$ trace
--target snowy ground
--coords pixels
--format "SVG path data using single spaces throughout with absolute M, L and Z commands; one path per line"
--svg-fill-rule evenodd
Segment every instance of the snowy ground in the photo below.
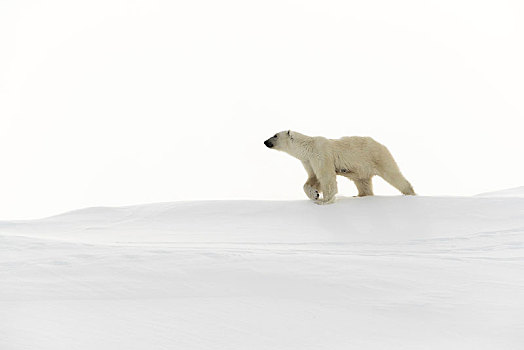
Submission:
M 472 197 L 395 197 L 341 198 L 332 206 L 318 206 L 308 201 L 217 201 L 165 203 L 116 208 L 89 208 L 35 221 L 0 222 L 0 349 L 377 349 L 524 349 L 524 207 L 523 188 L 496 194 Z

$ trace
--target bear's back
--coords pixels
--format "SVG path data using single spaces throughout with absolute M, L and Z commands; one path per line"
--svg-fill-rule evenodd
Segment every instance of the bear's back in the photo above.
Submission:
M 389 153 L 386 147 L 381 144 L 370 137 L 352 136 L 348 137 L 344 137 L 335 140 L 331 140 L 332 151 L 347 161 L 352 163 L 373 162 L 379 161 L 384 155 Z
M 330 140 L 338 146 L 348 147 L 351 148 L 360 149 L 371 148 L 375 147 L 380 144 L 370 137 L 364 136 L 366 137 L 358 136 L 346 136 L 339 139 Z

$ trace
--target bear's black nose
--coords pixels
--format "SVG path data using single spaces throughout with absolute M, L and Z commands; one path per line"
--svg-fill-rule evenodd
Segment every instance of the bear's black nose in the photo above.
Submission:
M 268 148 L 272 148 L 273 146 L 273 145 L 269 140 L 265 140 L 267 141 L 264 141 L 264 143 Z

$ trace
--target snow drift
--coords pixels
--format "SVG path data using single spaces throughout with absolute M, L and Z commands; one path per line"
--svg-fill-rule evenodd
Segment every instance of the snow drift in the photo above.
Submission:
M 114 208 L 89 208 L 39 220 L 0 222 L 0 309 L 0 349 L 112 349 L 116 348 L 137 349 L 385 349 L 521 349 L 524 342 L 524 198 L 504 194 L 482 197 L 390 197 L 340 198 L 335 205 L 318 206 L 308 201 L 215 201 L 163 203 Z

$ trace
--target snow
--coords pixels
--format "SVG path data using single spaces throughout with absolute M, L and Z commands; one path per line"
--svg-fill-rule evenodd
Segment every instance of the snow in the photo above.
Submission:
M 495 195 L 486 197 L 393 197 L 341 198 L 333 205 L 318 206 L 309 201 L 208 201 L 162 203 L 110 208 L 103 207 L 83 209 L 39 220 L 0 222 L 0 349 L 372 349 L 522 349 L 524 345 L 524 197 Z
M 520 186 L 522 187 L 518 187 L 504 190 L 479 194 L 476 196 L 483 197 L 524 197 L 524 186 Z

